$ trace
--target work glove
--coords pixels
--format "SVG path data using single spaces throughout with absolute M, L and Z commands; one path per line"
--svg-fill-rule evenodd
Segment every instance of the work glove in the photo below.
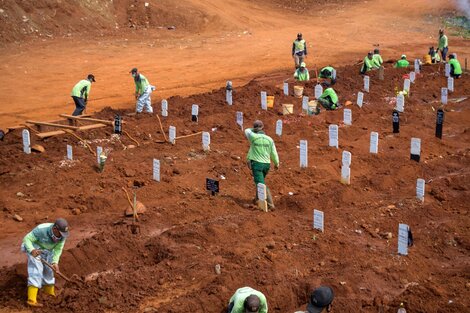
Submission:
M 55 272 L 60 272 L 59 267 L 60 266 L 56 263 L 54 263 L 53 265 L 52 263 L 52 268 L 53 268 Z
M 31 255 L 34 257 L 39 257 L 37 256 L 41 255 L 41 253 L 42 251 L 38 249 L 34 249 L 31 251 Z

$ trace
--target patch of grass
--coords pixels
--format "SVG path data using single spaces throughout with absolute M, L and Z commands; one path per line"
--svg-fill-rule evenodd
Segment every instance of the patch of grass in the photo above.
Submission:
M 470 39 L 470 21 L 467 17 L 463 16 L 457 16 L 453 17 L 448 17 L 444 22 L 444 23 L 446 27 L 451 29 L 450 35 L 455 36 L 459 36 L 465 39 Z

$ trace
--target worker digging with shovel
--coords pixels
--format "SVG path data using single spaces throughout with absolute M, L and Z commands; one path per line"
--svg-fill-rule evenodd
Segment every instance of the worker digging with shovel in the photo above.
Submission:
M 37 298 L 38 290 L 41 289 L 46 295 L 55 296 L 55 283 L 54 272 L 60 275 L 59 267 L 58 265 L 66 239 L 69 235 L 69 228 L 68 223 L 64 218 L 59 218 L 53 223 L 44 223 L 37 226 L 24 237 L 21 247 L 21 250 L 27 254 L 28 260 L 28 293 L 27 305 L 34 307 L 42 307 L 43 305 L 37 302 Z

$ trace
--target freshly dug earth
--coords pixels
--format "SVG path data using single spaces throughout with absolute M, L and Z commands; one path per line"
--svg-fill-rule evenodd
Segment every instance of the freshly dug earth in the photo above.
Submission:
M 376 72 L 371 73 L 371 86 L 363 108 L 352 105 L 353 126 L 343 126 L 343 108 L 311 117 L 301 114 L 301 99 L 282 95 L 282 82 L 292 74 L 285 72 L 259 78 L 234 91 L 234 106 L 226 105 L 224 88 L 203 94 L 169 98 L 169 117 L 162 119 L 164 130 L 176 125 L 177 137 L 203 131 L 211 132 L 211 152 L 203 153 L 200 135 L 177 140 L 175 145 L 156 142 L 163 140 L 156 116 L 144 114 L 137 116 L 108 108 L 96 114 L 97 118 L 113 119 L 115 114 L 123 114 L 124 129 L 139 142 L 139 146 L 126 136 L 114 136 L 111 129 L 98 129 L 79 134 L 89 141 L 94 150 L 99 144 L 110 152 L 103 174 L 96 171 L 96 158 L 75 137 L 64 135 L 39 141 L 32 135 L 32 141 L 45 146 L 45 153 L 27 155 L 22 152 L 21 129 L 10 133 L 0 145 L 1 220 L 5 237 L 0 248 L 17 244 L 11 258 L 21 258 L 19 247 L 21 238 L 36 224 L 64 216 L 70 220 L 72 235 L 59 265 L 66 275 L 76 274 L 87 281 L 84 285 L 64 284 L 58 279 L 60 292 L 56 300 L 39 296 L 45 307 L 36 312 L 223 312 L 232 293 L 239 287 L 250 286 L 261 291 L 267 296 L 270 312 L 291 312 L 305 307 L 310 290 L 322 284 L 331 285 L 335 291 L 334 312 L 395 312 L 402 301 L 410 312 L 467 312 L 469 305 L 470 220 L 468 211 L 470 150 L 469 108 L 470 85 L 467 74 L 455 82 L 455 92 L 449 95 L 442 140 L 434 137 L 436 110 L 440 105 L 440 88 L 446 85 L 442 65 L 424 67 L 406 100 L 399 134 L 393 134 L 391 119 L 395 90 L 402 87 L 405 70 L 394 69 L 387 63 L 384 81 L 380 81 Z M 243 111 L 246 128 L 256 119 L 264 120 L 267 134 L 274 138 L 281 160 L 280 170 L 268 173 L 267 184 L 273 192 L 276 210 L 265 214 L 251 205 L 256 190 L 244 161 L 248 143 L 235 121 L 237 111 Z M 0 310 L 14 312 L 25 309 L 26 264 L 17 263 L 2 268 L 0 279 Z M 338 68 L 339 79 L 335 87 L 342 103 L 355 100 L 363 85 L 358 66 Z M 140 233 L 133 236 L 129 228 L 133 220 L 122 217 L 128 203 L 121 186 L 134 191 L 147 209 L 138 222 Z M 397 255 L 397 232 L 399 223 L 409 224 L 415 237 L 408 256 Z M 341 152 L 345 150 L 352 152 L 351 185 L 340 185 Z M 301 138 L 309 141 L 309 168 L 300 170 L 298 145 Z M 422 138 L 422 153 L 420 163 L 409 160 L 411 137 Z M 325 233 L 320 233 L 312 229 L 313 208 L 325 212 Z M 339 149 L 328 147 L 328 128 L 330 124 L 339 124 Z M 260 93 L 263 89 L 275 97 L 275 107 L 266 111 L 260 110 Z M 221 193 L 212 197 L 205 189 L 205 177 L 220 180 Z M 425 202 L 415 200 L 416 178 L 426 179 Z M 379 154 L 369 154 L 370 131 L 379 131 Z M 152 162 L 153 158 L 161 160 L 161 182 L 152 181 Z M 294 115 L 282 116 L 282 103 L 294 103 Z M 199 123 L 191 122 L 191 106 L 199 103 Z M 65 161 L 66 143 L 74 147 L 74 161 Z M 275 122 L 283 120 L 283 135 L 275 136 Z M 315 81 L 305 84 L 305 93 L 312 98 Z M 13 220 L 14 213 L 25 219 L 21 224 Z M 218 263 L 222 267 L 220 276 L 213 270 Z M 160 112 L 160 103 L 154 103 L 155 112 Z M 74 236 L 83 240 L 73 242 Z

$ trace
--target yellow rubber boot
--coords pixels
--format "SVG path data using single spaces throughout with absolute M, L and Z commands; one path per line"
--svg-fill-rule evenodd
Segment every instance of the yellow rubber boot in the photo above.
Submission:
M 29 287 L 28 285 L 28 293 L 27 291 L 28 297 L 27 303 L 29 306 L 36 307 L 42 307 L 43 305 L 37 302 L 37 300 L 38 288 L 30 285 Z
M 55 297 L 55 290 L 54 285 L 45 285 L 42 289 L 45 294 Z

